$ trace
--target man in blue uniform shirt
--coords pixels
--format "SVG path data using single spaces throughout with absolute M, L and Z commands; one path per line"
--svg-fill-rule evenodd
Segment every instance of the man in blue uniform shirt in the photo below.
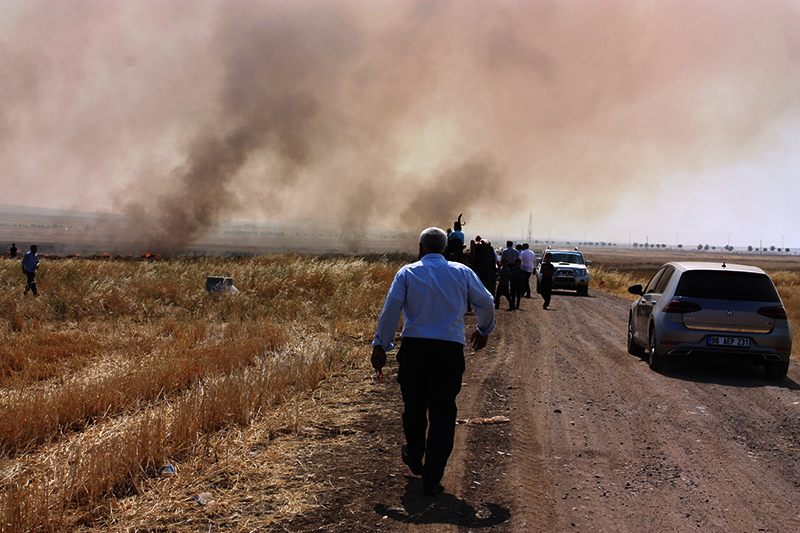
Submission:
M 475 273 L 463 264 L 445 261 L 447 234 L 439 228 L 428 228 L 421 233 L 419 243 L 419 261 L 401 268 L 397 273 L 388 293 L 374 339 L 371 360 L 378 376 L 382 379 L 387 351 L 394 348 L 392 342 L 402 313 L 404 323 L 401 344 L 397 357 L 399 367 L 397 376 L 404 402 L 403 425 L 406 443 L 402 448 L 402 458 L 414 474 L 422 476 L 424 492 L 435 495 L 445 490 L 441 484 L 448 458 L 453 448 L 457 412 L 456 397 L 460 391 L 465 364 L 463 350 L 466 343 L 463 318 L 469 302 L 474 309 L 479 324 L 469 340 L 475 351 L 483 348 L 495 326 L 493 297 L 485 288 Z
M 25 254 L 21 263 L 23 272 L 26 276 L 27 282 L 24 290 L 24 294 L 27 294 L 29 290 L 33 293 L 34 297 L 38 296 L 35 280 L 36 271 L 39 267 L 39 261 L 37 253 L 38 249 L 37 245 L 30 245 L 30 251 Z

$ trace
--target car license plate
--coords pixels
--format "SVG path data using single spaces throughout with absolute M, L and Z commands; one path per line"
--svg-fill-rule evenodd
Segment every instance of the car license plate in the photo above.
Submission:
M 708 346 L 720 346 L 744 348 L 750 348 L 750 339 L 742 337 L 714 336 L 709 336 L 707 342 Z

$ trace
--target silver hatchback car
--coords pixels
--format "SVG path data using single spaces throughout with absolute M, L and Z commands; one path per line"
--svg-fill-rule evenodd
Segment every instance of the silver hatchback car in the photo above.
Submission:
M 639 296 L 631 307 L 628 324 L 628 352 L 633 355 L 647 355 L 651 369 L 658 371 L 664 368 L 670 357 L 685 356 L 709 356 L 721 359 L 735 359 L 764 365 L 766 375 L 773 379 L 781 379 L 787 375 L 792 347 L 792 331 L 784 306 L 770 277 L 760 268 L 735 264 L 688 262 L 671 262 L 662 266 L 644 288 L 640 285 L 629 287 L 629 292 Z

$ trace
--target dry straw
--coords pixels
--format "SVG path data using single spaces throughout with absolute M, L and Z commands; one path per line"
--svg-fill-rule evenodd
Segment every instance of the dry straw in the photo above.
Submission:
M 382 258 L 316 258 L 291 254 L 251 258 L 189 258 L 151 262 L 72 259 L 43 261 L 39 276 L 40 298 L 23 298 L 18 272 L 11 262 L 0 266 L 0 283 L 8 287 L 0 302 L 0 345 L 3 349 L 0 371 L 0 450 L 3 456 L 0 483 L 0 531 L 55 531 L 115 522 L 114 508 L 147 492 L 166 461 L 189 466 L 219 449 L 219 441 L 238 428 L 262 428 L 269 435 L 284 430 L 297 433 L 301 417 L 281 406 L 296 405 L 331 374 L 364 363 L 355 348 L 365 344 L 365 332 L 372 329 L 385 291 L 399 263 Z M 204 291 L 204 277 L 222 272 L 235 278 L 239 295 L 210 295 Z

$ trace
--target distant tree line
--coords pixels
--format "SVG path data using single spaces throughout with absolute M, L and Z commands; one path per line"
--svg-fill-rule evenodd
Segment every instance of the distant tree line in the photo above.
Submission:
M 789 253 L 791 248 L 782 248 L 774 246 L 759 248 L 760 247 L 747 246 L 747 252 L 758 252 Z M 662 249 L 668 247 L 668 244 L 643 243 L 633 242 L 631 247 L 638 248 Z M 698 244 L 695 250 L 702 251 L 714 251 L 718 249 L 717 246 L 706 244 Z M 719 249 L 731 252 L 735 249 L 732 245 L 719 246 Z M 683 249 L 685 245 L 681 244 L 677 244 L 677 249 Z
M 661 243 L 662 244 L 648 243 L 639 243 L 635 242 L 631 244 L 633 247 L 652 248 L 667 248 L 667 244 Z M 679 248 L 682 248 L 682 245 L 678 245 Z

